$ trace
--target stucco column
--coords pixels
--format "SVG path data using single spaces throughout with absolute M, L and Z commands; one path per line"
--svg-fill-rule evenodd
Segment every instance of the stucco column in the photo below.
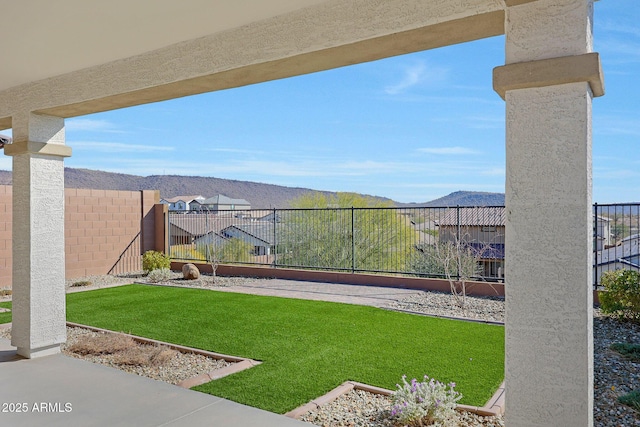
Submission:
M 17 347 L 18 354 L 31 358 L 60 352 L 60 344 L 66 341 L 65 314 L 64 181 L 64 171 L 63 158 L 71 155 L 71 149 L 65 145 L 64 119 L 28 113 L 12 116 L 14 143 L 5 147 L 5 154 L 13 156 L 13 270 L 12 345 Z
M 591 110 L 592 97 L 604 94 L 599 55 L 592 53 L 592 2 L 583 0 L 540 0 L 536 1 L 506 0 L 507 4 L 519 4 L 508 9 L 506 17 L 506 66 L 494 69 L 494 88 L 506 101 L 506 328 L 506 426 L 593 426 L 592 224 L 592 177 Z

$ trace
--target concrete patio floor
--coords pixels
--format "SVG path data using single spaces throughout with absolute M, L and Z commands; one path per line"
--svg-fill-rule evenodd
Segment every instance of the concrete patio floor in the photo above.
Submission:
M 0 341 L 0 425 L 17 427 L 36 426 L 269 426 L 277 427 L 302 426 L 309 424 L 213 396 L 193 391 L 100 365 L 60 355 L 28 360 L 15 356 L 15 349 L 6 338 Z

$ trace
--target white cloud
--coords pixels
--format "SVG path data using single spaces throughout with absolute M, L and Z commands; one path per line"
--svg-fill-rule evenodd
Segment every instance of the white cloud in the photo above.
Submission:
M 409 89 L 417 85 L 423 84 L 427 82 L 440 81 L 445 80 L 448 70 L 441 68 L 429 68 L 423 61 L 416 64 L 405 68 L 402 76 L 399 82 L 393 85 L 387 86 L 384 90 L 387 95 L 396 95 L 404 93 Z
M 175 147 L 170 146 L 146 145 L 111 142 L 85 141 L 70 141 L 69 144 L 72 148 L 78 148 L 102 152 L 108 152 L 112 153 L 117 152 L 143 152 L 147 153 L 152 152 L 163 152 L 174 151 Z
M 115 127 L 112 123 L 106 120 L 85 119 L 79 118 L 71 119 L 65 121 L 65 129 L 68 131 L 90 131 L 99 132 L 97 131 L 106 132 L 118 132 Z
M 421 148 L 417 150 L 420 152 L 429 154 L 444 155 L 473 155 L 482 154 L 478 151 L 474 150 L 464 147 L 458 146 L 452 147 L 441 147 Z

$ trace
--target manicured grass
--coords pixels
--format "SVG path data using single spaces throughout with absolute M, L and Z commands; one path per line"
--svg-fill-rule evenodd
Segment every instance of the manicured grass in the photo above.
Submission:
M 12 321 L 12 313 L 10 312 L 6 312 L 4 313 L 0 313 L 0 324 L 8 323 Z M 0 307 L 5 308 L 11 309 L 11 301 L 8 301 L 4 302 L 0 302 Z
M 278 413 L 284 413 L 321 395 L 348 379 L 393 389 L 403 374 L 420 379 L 426 374 L 443 382 L 456 381 L 458 390 L 465 396 L 461 403 L 483 406 L 503 380 L 504 350 L 504 327 L 431 318 L 354 305 L 259 296 L 191 289 L 130 285 L 121 287 L 71 294 L 67 294 L 67 319 L 71 321 L 218 352 L 261 360 L 262 364 L 248 370 L 199 386 L 197 390 Z

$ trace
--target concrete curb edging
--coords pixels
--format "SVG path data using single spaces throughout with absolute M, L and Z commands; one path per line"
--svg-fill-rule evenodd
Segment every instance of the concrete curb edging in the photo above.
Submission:
M 388 396 L 392 395 L 393 391 L 353 381 L 346 381 L 326 394 L 315 399 L 310 402 L 292 410 L 283 415 L 291 418 L 298 419 L 308 412 L 316 409 L 331 402 L 342 395 L 347 393 L 355 389 L 377 394 Z M 471 412 L 481 416 L 492 416 L 503 415 L 505 411 L 505 383 L 503 382 L 495 393 L 483 407 L 479 407 L 464 405 L 457 405 L 456 410 L 461 411 Z
M 182 381 L 176 385 L 180 387 L 188 389 L 244 370 L 261 364 L 262 362 L 247 358 L 240 357 L 222 354 L 194 348 L 179 345 L 151 339 L 137 336 L 121 332 L 117 332 L 109 330 L 71 322 L 66 322 L 67 326 L 86 329 L 98 332 L 111 333 L 118 333 L 130 337 L 135 341 L 143 344 L 154 345 L 162 345 L 184 353 L 190 353 L 202 355 L 210 358 L 232 362 L 229 366 L 211 371 Z

